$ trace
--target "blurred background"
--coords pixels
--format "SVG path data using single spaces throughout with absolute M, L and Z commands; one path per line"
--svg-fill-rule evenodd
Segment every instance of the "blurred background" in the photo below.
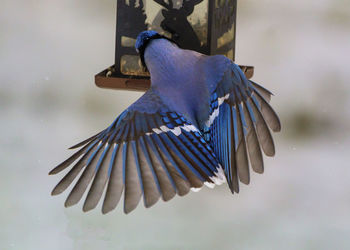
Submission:
M 282 132 L 274 135 L 277 148 L 276 158 L 266 158 L 266 169 L 263 175 L 253 174 L 251 184 L 242 187 L 239 195 L 231 195 L 226 185 L 211 190 L 204 188 L 198 193 L 192 193 L 182 198 L 176 197 L 169 203 L 160 202 L 147 211 L 141 204 L 131 215 L 124 215 L 121 206 L 111 213 L 103 216 L 99 208 L 86 214 L 81 211 L 82 204 L 66 209 L 63 205 L 68 192 L 53 198 L 49 194 L 62 175 L 48 177 L 48 171 L 72 153 L 67 148 L 110 124 L 118 114 L 139 97 L 141 93 L 100 89 L 95 86 L 93 76 L 114 62 L 115 24 L 115 1 L 71 0 L 54 1 L 34 0 L 20 1 L 0 0 L 0 203 L 0 249 L 234 249 L 350 249 L 350 150 L 350 0 L 279 1 L 275 0 L 239 0 L 237 34 L 236 63 L 256 66 L 254 79 L 275 93 L 272 103 L 282 120 Z

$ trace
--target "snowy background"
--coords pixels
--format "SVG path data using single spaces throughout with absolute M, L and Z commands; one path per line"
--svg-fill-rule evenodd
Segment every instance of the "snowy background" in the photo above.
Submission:
M 225 185 L 211 190 L 204 188 L 200 193 L 192 193 L 182 198 L 178 197 L 167 203 L 160 202 L 147 211 L 141 204 L 131 215 L 124 215 L 120 206 L 110 214 L 102 216 L 99 208 L 86 214 L 81 211 L 82 203 L 66 210 L 63 205 L 67 193 L 51 198 L 50 192 L 62 175 L 51 177 L 46 173 L 71 154 L 66 148 L 109 125 L 119 113 L 139 97 L 141 93 L 100 89 L 94 85 L 93 75 L 114 63 L 115 1 L 99 0 L 55 1 L 33 0 L 22 1 L 0 0 L 0 226 L 0 249 L 48 249 L 52 250 L 89 249 L 287 249 L 350 249 L 350 97 L 350 0 L 281 1 L 277 0 L 239 0 L 237 35 L 237 63 L 256 66 L 254 79 L 275 93 L 272 103 L 282 120 L 282 132 L 275 135 L 277 154 L 275 158 L 266 158 L 266 172 L 262 175 L 253 174 L 250 186 L 242 186 L 240 194 L 232 196 Z

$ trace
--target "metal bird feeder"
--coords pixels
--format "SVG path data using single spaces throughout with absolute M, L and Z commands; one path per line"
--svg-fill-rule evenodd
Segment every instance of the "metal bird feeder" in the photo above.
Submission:
M 116 44 L 115 53 L 115 64 L 95 76 L 95 82 L 98 87 L 106 88 L 146 91 L 150 86 L 150 80 L 148 72 L 144 71 L 134 46 L 136 41 L 137 35 L 142 31 L 149 29 L 155 30 L 159 33 L 168 36 L 177 42 L 181 48 L 194 50 L 209 55 L 222 54 L 233 60 L 235 59 L 235 52 L 237 0 L 117 0 Z M 246 66 L 240 66 L 249 79 L 253 76 L 254 67 Z

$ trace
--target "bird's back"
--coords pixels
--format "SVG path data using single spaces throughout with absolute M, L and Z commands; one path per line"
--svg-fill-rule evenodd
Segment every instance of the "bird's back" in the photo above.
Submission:
M 218 83 L 222 78 L 230 60 L 223 56 L 207 56 L 194 51 L 181 49 L 171 44 L 167 41 L 158 40 L 153 42 L 147 52 L 146 58 L 150 71 L 153 91 L 159 95 L 164 103 L 179 113 L 184 115 L 196 126 L 201 129 L 210 114 L 210 96 Z M 156 67 L 156 71 L 151 69 Z

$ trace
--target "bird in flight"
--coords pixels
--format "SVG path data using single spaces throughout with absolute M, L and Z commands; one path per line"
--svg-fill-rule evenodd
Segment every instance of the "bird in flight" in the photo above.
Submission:
M 233 61 L 222 55 L 209 56 L 190 50 L 181 49 L 170 39 L 152 30 L 141 32 L 137 38 L 135 46 L 140 55 L 142 64 L 151 75 L 151 87 L 147 92 L 118 116 L 110 126 L 95 135 L 71 148 L 75 149 L 80 148 L 76 153 L 53 169 L 49 174 L 56 174 L 68 168 L 68 172 L 52 191 L 52 195 L 60 194 L 68 188 L 81 172 L 81 175 L 66 199 L 65 206 L 69 207 L 78 203 L 89 186 L 89 189 L 83 207 L 84 212 L 95 208 L 103 196 L 102 212 L 107 213 L 115 208 L 123 195 L 124 203 L 124 212 L 128 213 L 135 209 L 142 196 L 145 207 L 151 207 L 161 198 L 165 201 L 172 199 L 175 195 L 184 196 L 191 190 L 197 190 L 204 185 L 211 187 L 227 182 L 232 193 L 239 193 L 239 182 L 250 184 L 250 170 L 262 174 L 264 170 L 263 153 L 268 156 L 275 156 L 275 147 L 270 130 L 275 132 L 280 131 L 281 125 L 278 116 L 269 104 L 271 92 L 254 82 L 247 79 L 242 71 Z

